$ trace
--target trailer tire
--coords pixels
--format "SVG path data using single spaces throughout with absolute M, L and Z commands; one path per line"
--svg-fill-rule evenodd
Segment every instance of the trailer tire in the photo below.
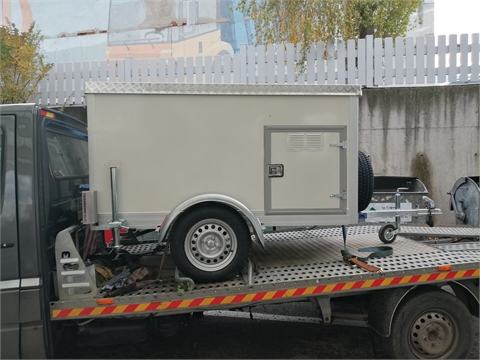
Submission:
M 393 234 L 396 229 L 395 225 L 389 224 L 385 224 L 380 228 L 379 233 L 379 238 L 382 242 L 386 244 L 390 244 L 394 242 L 396 238 L 397 234 Z
M 408 359 L 415 358 L 424 358 L 433 359 L 442 358 L 465 359 L 469 355 L 473 341 L 474 331 L 470 313 L 460 299 L 445 291 L 434 287 L 428 287 L 420 289 L 400 304 L 393 318 L 391 326 L 391 336 L 383 338 L 385 350 L 392 358 Z
M 215 204 L 213 205 L 201 205 L 184 213 L 175 223 L 170 234 L 170 246 L 172 257 L 176 265 L 183 274 L 196 282 L 210 283 L 228 280 L 241 270 L 248 257 L 252 242 L 249 230 L 245 221 L 238 212 L 226 206 Z
M 367 156 L 363 152 L 359 151 L 358 154 L 358 211 L 359 213 L 367 208 L 371 201 L 374 189 L 374 175 L 372 167 L 370 162 Z

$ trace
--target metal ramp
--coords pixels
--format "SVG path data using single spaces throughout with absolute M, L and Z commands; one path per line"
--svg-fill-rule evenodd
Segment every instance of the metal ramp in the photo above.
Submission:
M 449 227 L 437 226 L 433 227 L 423 226 L 408 226 L 402 225 L 400 230 L 399 235 L 408 236 L 417 236 L 440 237 L 467 238 L 480 238 L 480 228 L 466 227 L 455 226 Z
M 416 225 L 410 226 L 402 224 L 398 235 L 407 236 L 418 236 L 446 238 L 471 238 L 475 239 L 480 237 L 480 228 L 461 226 L 437 226 L 433 227 Z M 275 233 L 269 233 L 265 234 L 265 239 L 277 236 L 279 234 L 283 234 L 282 236 L 299 236 L 294 234 L 304 232 L 310 236 L 319 237 L 342 237 L 342 232 L 341 227 L 329 227 L 327 228 L 312 228 L 307 230 L 297 231 L 287 231 Z M 383 224 L 358 225 L 347 227 L 347 235 L 350 236 L 366 234 L 372 234 L 377 233 Z

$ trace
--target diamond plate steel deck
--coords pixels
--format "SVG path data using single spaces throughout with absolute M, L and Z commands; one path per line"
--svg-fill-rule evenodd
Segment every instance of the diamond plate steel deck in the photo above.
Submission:
M 436 244 L 431 246 L 447 251 L 455 251 L 476 250 L 480 250 L 480 243 L 478 242 L 470 242 L 468 243 L 463 243 L 443 244 Z
M 480 237 L 480 228 L 466 227 L 447 227 L 437 226 L 433 227 L 421 226 L 406 226 L 402 225 L 400 228 L 400 234 L 405 235 L 416 235 L 436 237 L 453 237 L 476 238 Z
M 480 228 L 461 226 L 437 226 L 433 227 L 425 226 L 418 226 L 404 225 L 402 224 L 400 228 L 399 235 L 408 236 L 444 237 L 467 238 L 480 238 Z M 349 235 L 368 234 L 377 233 L 381 227 L 381 225 L 376 225 L 373 224 L 369 225 L 362 225 L 347 227 L 347 234 Z M 342 231 L 340 227 L 336 227 L 334 228 L 327 228 L 315 230 L 319 236 L 325 236 L 325 234 L 329 234 L 331 236 L 342 236 Z
M 176 83 L 172 84 L 154 83 L 132 83 L 110 82 L 85 82 L 85 93 L 90 94 L 111 94 L 115 93 L 122 94 L 159 94 L 182 95 L 250 95 L 355 95 L 361 95 L 361 87 L 357 85 L 286 85 L 264 84 L 183 84 Z

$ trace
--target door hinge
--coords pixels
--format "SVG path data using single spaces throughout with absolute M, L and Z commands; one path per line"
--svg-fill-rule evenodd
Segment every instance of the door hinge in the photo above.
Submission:
M 347 199 L 347 195 L 346 191 L 344 191 L 338 194 L 330 194 L 330 196 L 331 198 L 336 197 L 341 198 L 343 200 Z
M 330 146 L 333 147 L 339 147 L 345 149 L 347 148 L 347 141 L 342 141 L 344 142 L 336 143 L 330 143 Z

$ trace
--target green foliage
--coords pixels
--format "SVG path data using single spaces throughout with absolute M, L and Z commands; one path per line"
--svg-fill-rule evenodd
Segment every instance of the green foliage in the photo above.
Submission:
M 341 39 L 345 40 L 363 38 L 367 35 L 373 35 L 380 38 L 389 37 L 405 36 L 408 27 L 410 15 L 422 4 L 422 0 L 239 0 L 237 10 L 242 11 L 253 20 L 256 32 L 256 43 L 270 44 L 287 42 L 301 45 L 301 52 L 304 58 L 311 44 L 320 41 L 326 42 Z
M 0 98 L 2 104 L 11 103 L 22 103 L 32 101 L 33 97 L 38 94 L 38 84 L 47 74 L 53 65 L 45 61 L 44 56 L 41 52 L 41 43 L 43 38 L 33 22 L 27 32 L 20 32 L 13 23 L 8 21 L 7 24 L 0 27 Z
M 345 2 L 342 38 L 347 39 L 363 38 L 367 35 L 373 35 L 378 38 L 405 36 L 409 25 L 410 15 L 414 13 L 422 3 L 422 0 L 350 0 Z

